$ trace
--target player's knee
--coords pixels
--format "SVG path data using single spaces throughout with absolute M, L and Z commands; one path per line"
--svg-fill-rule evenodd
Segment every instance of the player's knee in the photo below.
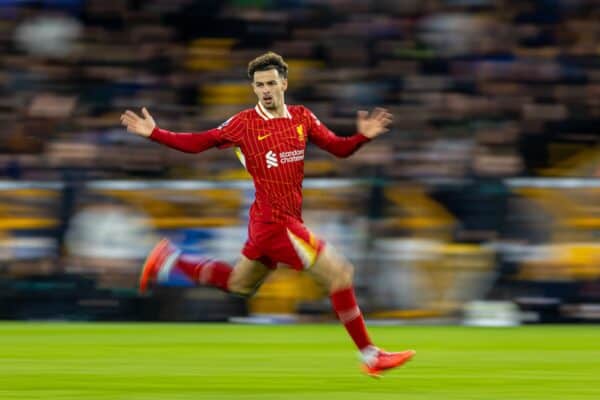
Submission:
M 256 291 L 257 290 L 239 289 L 231 290 L 230 288 L 229 293 L 232 295 L 239 297 L 245 298 L 249 298 L 253 296 Z
M 353 284 L 354 268 L 351 264 L 347 263 L 343 263 L 340 267 L 335 275 L 332 280 L 330 290 L 333 291 L 342 289 L 350 287 Z
M 239 279 L 233 277 L 228 280 L 228 291 L 232 294 L 243 297 L 251 297 L 255 293 L 257 288 L 246 283 Z
M 353 265 L 342 257 L 338 256 L 336 252 L 330 248 L 325 252 L 324 252 L 313 268 L 312 273 L 318 282 L 331 292 L 332 292 L 352 286 L 353 281 L 354 269 Z

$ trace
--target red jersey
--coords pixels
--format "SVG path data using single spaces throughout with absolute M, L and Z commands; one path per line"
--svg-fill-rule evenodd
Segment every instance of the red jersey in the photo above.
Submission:
M 359 133 L 349 137 L 338 137 L 323 124 L 305 106 L 285 106 L 285 117 L 275 117 L 259 103 L 256 107 L 242 111 L 231 118 L 217 128 L 202 132 L 177 133 L 164 130 L 156 127 L 152 133 L 150 139 L 181 151 L 195 153 L 214 147 L 220 148 L 237 146 L 241 154 L 240 159 L 253 178 L 255 189 L 255 200 L 250 210 L 250 222 L 280 222 L 301 221 L 302 195 L 302 183 L 304 176 L 304 162 L 306 146 L 308 140 L 323 149 L 339 157 L 347 157 L 356 151 L 368 138 Z

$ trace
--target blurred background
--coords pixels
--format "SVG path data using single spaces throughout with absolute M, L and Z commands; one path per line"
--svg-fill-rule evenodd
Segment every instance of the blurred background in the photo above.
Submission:
M 214 127 L 255 102 L 246 77 L 247 61 L 270 49 L 283 55 L 290 67 L 287 104 L 304 104 L 340 136 L 354 133 L 356 110 L 383 104 L 395 115 L 394 130 L 342 161 L 312 146 L 306 156 L 305 223 L 356 264 L 357 295 L 368 318 L 386 321 L 425 320 L 491 324 L 600 321 L 600 3 L 596 0 L 495 1 L 491 0 L 320 0 L 239 0 L 235 1 L 143 0 L 1 0 L 0 7 L 0 319 L 223 321 L 235 317 L 256 321 L 325 320 L 332 318 L 326 294 L 305 275 L 283 269 L 273 274 L 253 299 L 247 301 L 177 279 L 146 297 L 137 295 L 137 277 L 147 252 L 161 236 L 167 236 L 187 251 L 235 262 L 246 237 L 247 210 L 254 197 L 252 183 L 231 150 L 212 150 L 197 156 L 180 153 L 127 133 L 119 124 L 119 116 L 125 108 L 148 107 L 161 127 L 177 131 L 198 131 Z

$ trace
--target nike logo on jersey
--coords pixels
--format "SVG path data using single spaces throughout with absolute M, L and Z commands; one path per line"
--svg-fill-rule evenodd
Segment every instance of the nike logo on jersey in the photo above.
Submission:
M 271 136 L 270 132 L 269 134 L 263 135 L 258 135 L 258 141 L 261 141 L 265 139 L 270 136 Z

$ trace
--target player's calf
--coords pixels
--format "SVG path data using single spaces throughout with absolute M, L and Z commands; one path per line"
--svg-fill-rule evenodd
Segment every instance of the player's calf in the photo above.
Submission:
M 363 316 L 356 299 L 353 286 L 353 266 L 340 255 L 331 247 L 326 247 L 310 270 L 314 277 L 329 288 L 332 306 L 339 320 L 343 324 L 359 351 L 363 362 L 363 368 L 366 373 L 372 376 L 380 376 L 382 371 L 402 365 L 414 356 L 414 351 L 408 351 L 397 353 L 391 353 L 385 352 L 374 346 L 369 336 Z

